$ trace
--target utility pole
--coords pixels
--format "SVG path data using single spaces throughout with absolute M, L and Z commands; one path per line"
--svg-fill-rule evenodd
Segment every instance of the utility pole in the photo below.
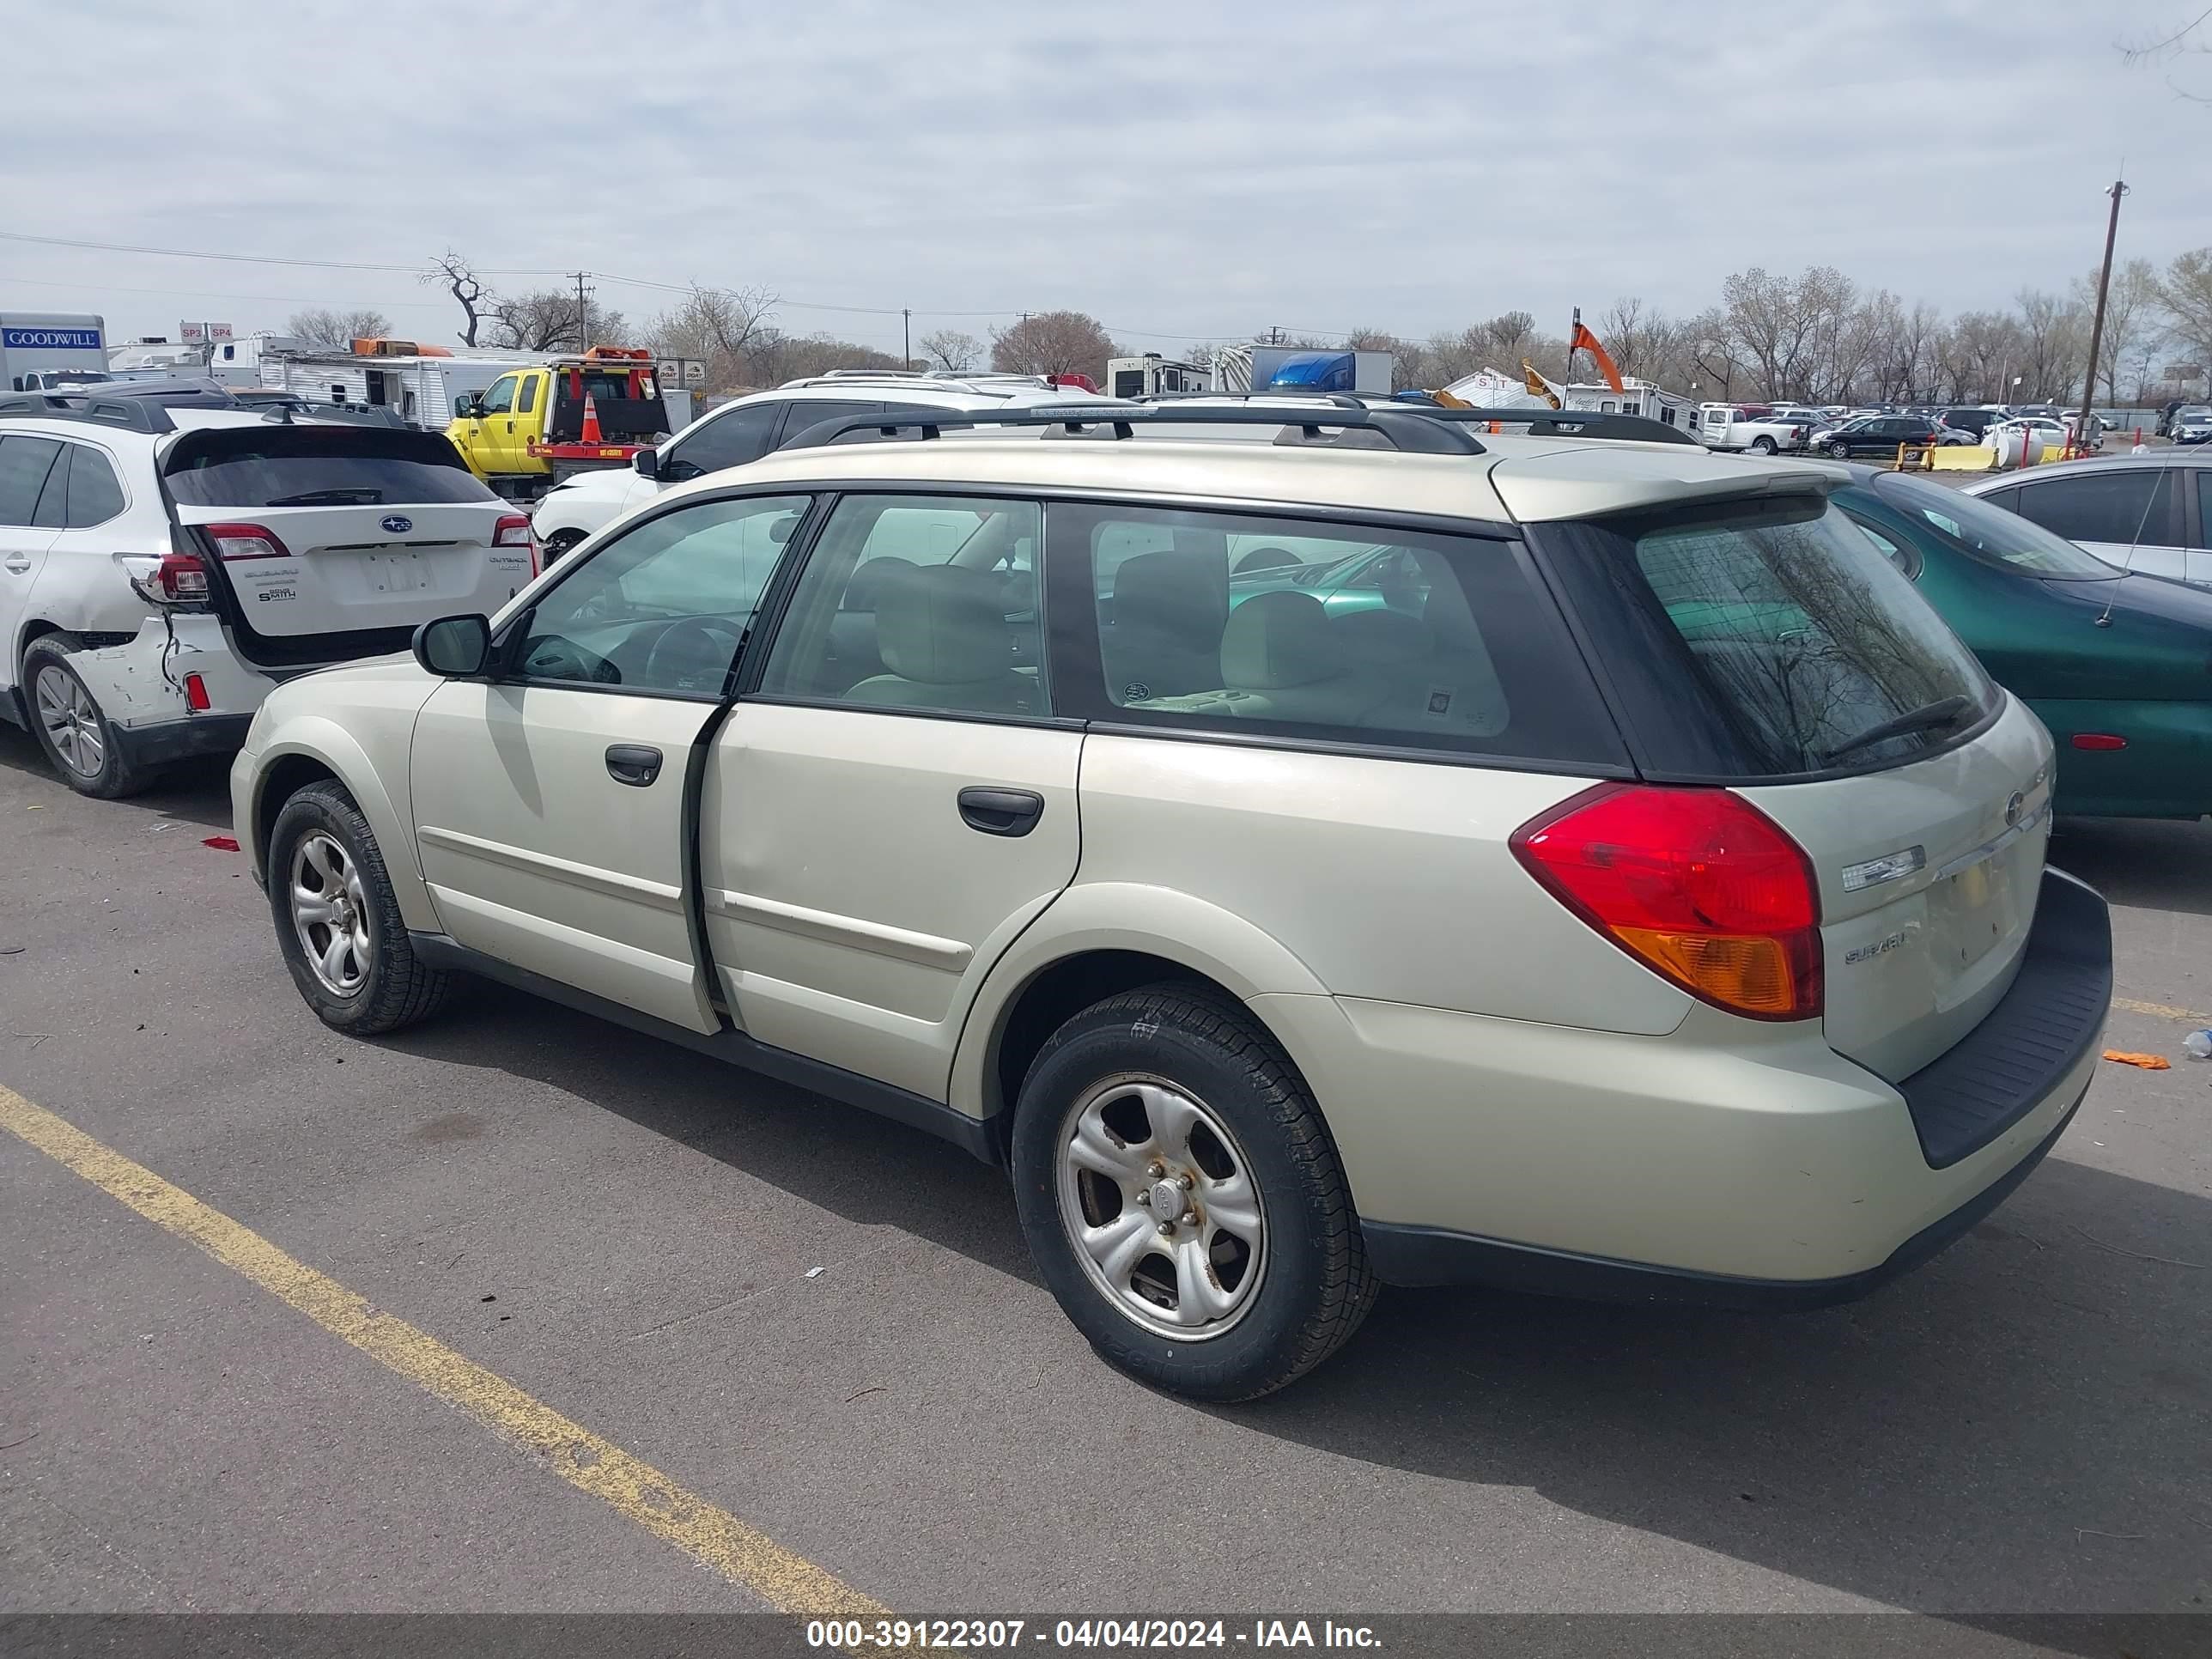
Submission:
M 903 349 L 902 368 L 910 369 L 913 366 L 910 324 L 912 313 L 910 307 L 902 307 Z
M 578 339 L 578 349 L 580 354 L 589 347 L 587 320 L 587 290 L 586 287 L 586 279 L 589 273 L 580 270 L 570 274 L 576 283 L 576 323 Z
M 2124 180 L 2116 180 L 2108 191 L 2112 204 L 2097 295 L 2082 402 L 2075 434 L 2075 445 L 2086 441 L 2096 380 L 2121 198 L 2129 190 Z

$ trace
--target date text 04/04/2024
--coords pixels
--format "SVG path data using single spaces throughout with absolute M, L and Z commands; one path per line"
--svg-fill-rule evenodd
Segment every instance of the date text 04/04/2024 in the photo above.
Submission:
M 927 1648 L 1004 1649 L 1034 1642 L 1066 1650 L 1172 1650 L 1213 1647 L 1375 1649 L 1382 1644 L 1370 1626 L 1302 1620 L 1259 1620 L 1244 1627 L 1231 1627 L 1224 1620 L 1059 1620 L 1048 1626 L 1042 1620 L 810 1620 L 805 1628 L 808 1645 L 859 1650 L 874 1647 L 891 1650 Z

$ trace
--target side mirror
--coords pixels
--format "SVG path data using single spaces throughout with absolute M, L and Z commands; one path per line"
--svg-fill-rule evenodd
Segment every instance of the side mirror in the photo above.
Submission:
M 489 653 L 490 635 L 489 619 L 481 613 L 444 617 L 422 624 L 414 634 L 410 646 L 415 658 L 428 672 L 449 678 L 483 673 Z
M 480 396 L 477 394 L 465 394 L 454 404 L 454 411 L 457 417 L 471 418 L 482 416 L 482 404 Z
M 633 458 L 633 469 L 639 477 L 649 480 L 656 479 L 658 476 L 658 453 L 649 447 L 637 450 Z

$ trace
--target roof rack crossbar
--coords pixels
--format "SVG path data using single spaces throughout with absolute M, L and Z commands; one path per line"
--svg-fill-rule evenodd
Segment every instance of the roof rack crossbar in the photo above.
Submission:
M 101 398 L 76 394 L 46 393 L 0 397 L 0 417 L 55 419 L 81 421 L 157 435 L 173 432 L 176 428 L 166 409 L 155 399 L 132 398 Z
M 936 440 L 946 430 L 986 427 L 1060 427 L 1072 435 L 1085 435 L 1091 428 L 1110 428 L 1115 440 L 1131 439 L 1139 427 L 1206 425 L 1299 428 L 1309 440 L 1321 438 L 1324 428 L 1370 430 L 1386 437 L 1400 452 L 1474 455 L 1486 453 L 1478 440 L 1458 423 L 1434 421 L 1425 412 L 1373 408 L 1356 404 L 1293 408 L 1231 407 L 1101 402 L 1030 406 L 1000 411 L 955 410 L 925 416 L 913 411 L 834 417 L 808 427 L 781 447 L 786 449 L 827 446 L 849 433 L 875 431 L 890 439 L 916 432 L 923 441 Z

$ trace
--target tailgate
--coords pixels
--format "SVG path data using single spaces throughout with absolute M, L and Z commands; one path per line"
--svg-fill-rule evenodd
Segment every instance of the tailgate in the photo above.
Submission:
M 495 611 L 532 574 L 528 545 L 495 546 L 493 540 L 507 510 L 496 501 L 482 504 L 254 508 L 248 520 L 242 510 L 179 506 L 179 522 L 206 531 L 246 623 L 258 633 L 278 638 L 414 626 L 445 615 Z
M 236 603 L 238 619 L 256 635 L 292 642 L 331 634 L 362 636 L 404 631 L 442 615 L 494 611 L 533 575 L 526 521 L 476 479 L 441 434 L 295 422 L 188 431 L 168 452 L 162 468 L 179 524 L 196 532 Z
M 1738 789 L 1806 848 L 1820 879 L 1826 988 L 1825 1036 L 1832 1048 L 1893 1082 L 1913 1073 L 1973 1031 L 2012 985 L 2034 916 L 2050 828 L 2051 750 L 2042 727 L 2021 704 L 2012 700 L 1992 729 L 1973 741 L 1911 765 L 1828 781 Z

